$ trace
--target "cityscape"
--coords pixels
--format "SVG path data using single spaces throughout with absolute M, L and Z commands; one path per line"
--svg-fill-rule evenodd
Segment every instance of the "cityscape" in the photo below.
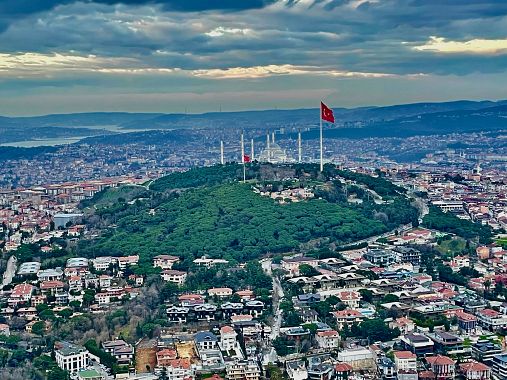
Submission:
M 507 380 L 507 65 L 507 7 L 502 1 L 306 0 L 64 0 L 38 1 L 0 0 L 0 305 L 0 380 Z

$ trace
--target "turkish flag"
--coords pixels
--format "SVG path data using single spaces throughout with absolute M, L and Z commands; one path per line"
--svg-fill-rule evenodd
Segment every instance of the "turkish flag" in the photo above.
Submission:
M 252 161 L 251 160 L 250 156 L 246 155 L 243 155 L 243 161 L 244 163 L 248 163 Z
M 322 102 L 321 103 L 321 119 L 328 122 L 333 123 L 335 122 L 333 111 L 333 110 L 328 107 Z

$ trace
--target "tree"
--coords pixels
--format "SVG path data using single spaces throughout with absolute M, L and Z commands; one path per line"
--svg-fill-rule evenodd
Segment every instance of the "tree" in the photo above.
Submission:
M 0 367 L 5 367 L 7 364 L 9 357 L 9 352 L 8 350 L 0 349 Z
M 393 294 L 388 294 L 384 296 L 382 300 L 382 303 L 390 303 L 397 302 L 399 301 L 399 297 Z
M 397 328 L 393 329 L 389 328 L 387 324 L 383 320 L 379 319 L 371 319 L 361 322 L 358 326 L 358 331 L 351 330 L 355 337 L 356 336 L 362 337 L 364 339 L 368 338 L 370 342 L 381 341 L 386 341 L 394 339 L 400 335 L 400 330 Z
M 48 375 L 47 380 L 69 380 L 70 378 L 70 376 L 68 372 L 57 367 L 53 369 L 48 373 Z
M 315 268 L 307 264 L 302 264 L 300 265 L 299 266 L 299 272 L 301 276 L 309 277 L 316 276 L 320 274 Z
M 144 323 L 146 324 L 142 325 L 142 331 L 144 335 L 150 338 L 153 338 L 153 335 L 155 330 L 158 326 L 156 324 L 152 323 Z
M 53 320 L 55 319 L 55 315 L 53 311 L 49 309 L 42 311 L 39 315 L 40 318 L 45 321 L 49 320 Z
M 37 321 L 39 322 L 35 322 L 32 327 L 32 333 L 38 335 L 43 336 L 46 329 L 45 322 L 41 321 Z
M 368 289 L 363 288 L 359 290 L 359 292 L 363 300 L 368 303 L 372 303 L 373 301 L 373 293 L 372 291 Z
M 58 315 L 64 318 L 64 319 L 68 319 L 73 315 L 73 311 L 69 308 L 66 308 L 58 312 Z

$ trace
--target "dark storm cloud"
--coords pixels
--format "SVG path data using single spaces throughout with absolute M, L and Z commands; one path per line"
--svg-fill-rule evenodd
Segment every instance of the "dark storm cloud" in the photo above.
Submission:
M 184 11 L 228 10 L 243 10 L 261 8 L 276 1 L 277 0 L 80 0 L 83 2 L 112 5 L 118 4 L 133 5 L 141 5 L 158 4 L 169 10 Z M 2 0 L 0 3 L 0 14 L 4 16 L 9 16 L 17 17 L 28 14 L 49 10 L 57 6 L 77 2 L 77 0 Z
M 111 5 L 121 4 L 130 5 L 162 5 L 164 9 L 169 10 L 188 12 L 216 10 L 231 11 L 239 11 L 251 9 L 258 9 L 275 2 L 277 0 L 81 0 L 81 2 Z M 77 2 L 80 0 L 0 0 L 0 33 L 4 30 L 13 22 L 22 17 L 36 13 L 51 10 L 60 5 L 64 5 Z

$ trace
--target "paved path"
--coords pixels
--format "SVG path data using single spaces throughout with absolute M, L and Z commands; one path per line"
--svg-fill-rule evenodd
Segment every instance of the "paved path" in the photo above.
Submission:
M 16 272 L 17 266 L 17 260 L 15 256 L 11 256 L 8 261 L 7 264 L 6 270 L 3 276 L 2 288 L 5 286 L 10 284 Z

